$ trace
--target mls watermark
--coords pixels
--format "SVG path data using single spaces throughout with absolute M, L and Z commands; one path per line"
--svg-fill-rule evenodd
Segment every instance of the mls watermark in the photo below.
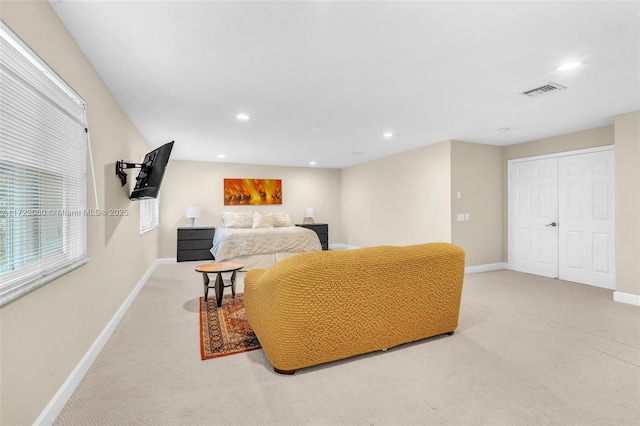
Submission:
M 114 216 L 118 217 L 129 216 L 129 209 L 30 209 L 24 208 L 26 209 L 0 209 L 0 218 L 15 217 L 43 217 L 47 216 L 58 217 L 91 217 Z

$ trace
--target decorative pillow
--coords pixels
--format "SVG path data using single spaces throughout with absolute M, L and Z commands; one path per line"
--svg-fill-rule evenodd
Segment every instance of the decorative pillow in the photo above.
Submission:
M 292 219 L 288 213 L 273 213 L 273 226 L 276 227 L 285 227 L 294 226 L 294 223 Z
M 222 212 L 222 228 L 252 228 L 253 222 L 253 212 Z
M 253 222 L 252 227 L 253 229 L 260 228 L 273 228 L 273 217 L 272 213 L 265 214 L 257 212 L 253 212 Z

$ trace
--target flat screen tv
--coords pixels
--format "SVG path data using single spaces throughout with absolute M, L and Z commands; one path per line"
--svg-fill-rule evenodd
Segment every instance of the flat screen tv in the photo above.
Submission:
M 141 170 L 136 178 L 136 184 L 129 198 L 133 200 L 150 199 L 157 198 L 174 142 L 174 140 L 146 154 L 141 165 Z

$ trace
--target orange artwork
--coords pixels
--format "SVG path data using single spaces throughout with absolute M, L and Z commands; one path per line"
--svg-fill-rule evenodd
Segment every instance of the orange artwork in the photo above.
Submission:
M 280 179 L 224 179 L 224 205 L 255 205 L 282 204 L 282 184 Z

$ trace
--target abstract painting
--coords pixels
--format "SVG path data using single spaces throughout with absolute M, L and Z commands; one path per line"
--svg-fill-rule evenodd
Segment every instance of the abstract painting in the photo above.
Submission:
M 224 178 L 224 205 L 257 205 L 282 204 L 282 183 L 280 179 L 230 179 Z

